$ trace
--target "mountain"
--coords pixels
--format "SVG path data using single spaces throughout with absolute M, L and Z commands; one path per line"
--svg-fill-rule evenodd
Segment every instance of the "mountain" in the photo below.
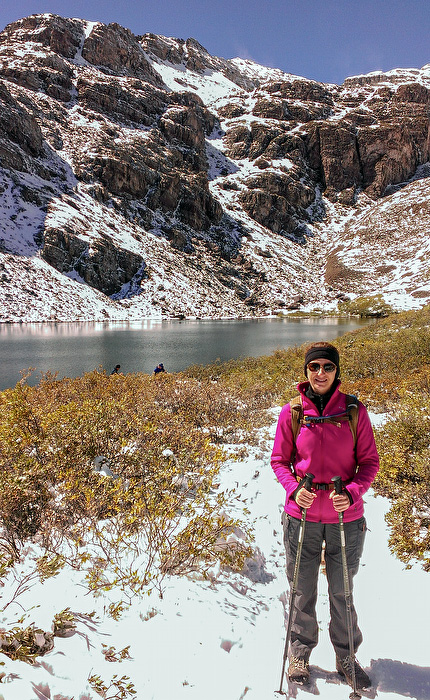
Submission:
M 210 55 L 195 39 L 182 40 L 149 34 L 137 36 L 123 27 L 46 14 L 33 15 L 8 25 L 0 35 L 0 321 L 122 320 L 149 317 L 226 317 L 261 316 L 294 309 L 335 308 L 340 300 L 379 293 L 395 308 L 417 308 L 430 301 L 430 209 L 428 186 L 430 171 L 429 107 L 430 103 L 430 65 L 348 78 L 342 85 L 323 84 L 239 59 L 227 60 Z

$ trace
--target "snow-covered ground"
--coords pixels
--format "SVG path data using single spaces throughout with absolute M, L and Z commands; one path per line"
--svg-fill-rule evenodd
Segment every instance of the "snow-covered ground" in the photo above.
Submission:
M 36 585 L 19 597 L 19 603 L 29 612 L 25 620 L 48 630 L 54 615 L 68 606 L 76 615 L 77 631 L 67 639 L 55 638 L 55 647 L 32 666 L 1 656 L 5 676 L 0 684 L 0 700 L 95 700 L 99 697 L 87 682 L 90 675 L 99 675 L 108 686 L 110 679 L 128 676 L 140 700 L 260 700 L 278 697 L 285 630 L 283 601 L 288 597 L 280 521 L 284 489 L 274 479 L 269 462 L 274 427 L 261 437 L 260 446 L 241 462 L 228 462 L 223 471 L 223 486 L 235 486 L 246 502 L 252 519 L 256 519 L 256 545 L 264 555 L 256 564 L 252 578 L 213 571 L 212 581 L 184 578 L 170 578 L 162 600 L 156 594 L 134 601 L 117 622 L 107 615 L 106 608 L 112 602 L 120 602 L 120 594 L 95 599 L 85 591 L 78 573 L 62 572 L 58 577 Z M 418 567 L 407 570 L 389 553 L 384 518 L 388 505 L 386 500 L 369 493 L 366 499 L 366 513 L 369 529 L 360 571 L 355 581 L 355 601 L 364 638 L 358 657 L 371 676 L 375 689 L 371 696 L 387 700 L 409 697 L 425 700 L 430 699 L 430 671 L 429 650 L 430 608 L 427 600 L 429 576 Z M 321 641 L 311 657 L 312 685 L 304 688 L 283 684 L 287 697 L 301 699 L 312 693 L 324 700 L 346 699 L 351 691 L 335 672 L 334 655 L 328 637 L 328 603 L 325 577 L 321 575 L 318 608 Z M 23 613 L 22 607 L 10 605 L 6 611 L 8 623 L 13 624 Z M 130 658 L 108 661 L 102 652 L 114 646 L 111 658 L 120 657 L 120 651 L 127 647 Z M 106 697 L 120 698 L 113 689 Z M 2 588 L 3 601 L 7 599 L 8 591 Z

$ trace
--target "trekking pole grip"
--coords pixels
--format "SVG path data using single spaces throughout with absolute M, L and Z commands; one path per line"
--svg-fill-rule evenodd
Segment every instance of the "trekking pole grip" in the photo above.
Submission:
M 343 491 L 343 485 L 342 480 L 340 476 L 337 476 L 332 478 L 332 482 L 334 483 L 335 491 L 336 495 L 341 495 Z
M 306 488 L 306 490 L 311 491 L 312 489 L 312 482 L 315 477 L 312 473 L 308 472 L 305 475 L 305 479 L 304 488 Z
M 314 478 L 315 478 L 313 474 L 309 472 L 307 472 L 300 480 L 296 491 L 298 492 L 303 488 L 310 492 L 312 491 L 312 482 Z M 305 509 L 301 508 L 302 512 Z

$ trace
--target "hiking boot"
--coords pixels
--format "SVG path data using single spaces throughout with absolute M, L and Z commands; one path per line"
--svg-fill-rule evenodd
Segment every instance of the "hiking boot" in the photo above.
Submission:
M 339 674 L 343 676 L 349 685 L 353 687 L 353 665 L 354 663 L 355 673 L 356 689 L 365 689 L 371 687 L 371 680 L 355 658 L 350 656 L 345 657 L 336 657 L 336 669 Z
M 288 676 L 291 681 L 299 684 L 304 685 L 309 683 L 310 674 L 309 669 L 309 662 L 307 659 L 291 656 L 288 669 Z

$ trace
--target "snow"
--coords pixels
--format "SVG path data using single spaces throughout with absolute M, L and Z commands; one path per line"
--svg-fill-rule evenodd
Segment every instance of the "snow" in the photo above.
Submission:
M 20 606 L 9 605 L 2 624 L 14 625 L 26 608 L 25 625 L 33 622 L 47 631 L 55 614 L 68 607 L 76 614 L 76 632 L 66 639 L 55 637 L 55 648 L 32 666 L 3 657 L 5 677 L 0 686 L 0 699 L 9 700 L 95 700 L 99 697 L 88 683 L 88 676 L 99 675 L 107 685 L 114 676 L 129 676 L 140 700 L 259 700 L 278 697 L 285 631 L 283 602 L 288 599 L 280 519 L 283 497 L 282 487 L 275 480 L 268 464 L 275 425 L 268 431 L 262 431 L 259 444 L 244 460 L 227 462 L 222 473 L 222 487 L 235 486 L 248 507 L 250 520 L 255 520 L 255 545 L 261 553 L 255 559 L 253 580 L 243 575 L 221 572 L 215 567 L 209 581 L 193 578 L 168 578 L 162 600 L 156 594 L 133 600 L 116 622 L 107 613 L 108 605 L 121 601 L 121 594 L 114 591 L 94 599 L 84 590 L 79 572 L 62 571 L 58 577 L 36 584 L 18 598 Z M 398 700 L 404 696 L 425 700 L 430 697 L 430 672 L 428 650 L 430 611 L 426 598 L 429 578 L 418 565 L 408 570 L 389 553 L 384 515 L 388 507 L 387 500 L 369 493 L 366 498 L 368 533 L 359 573 L 355 581 L 355 602 L 364 639 L 357 656 L 371 676 L 375 691 L 382 700 Z M 307 689 L 282 683 L 288 698 L 305 699 L 310 692 L 325 700 L 347 699 L 350 690 L 334 671 L 334 654 L 328 638 L 328 603 L 325 577 L 321 573 L 318 607 L 320 641 L 311 658 L 312 683 Z M 128 646 L 129 659 L 108 661 L 102 650 L 113 646 L 118 654 Z M 9 589 L 7 584 L 2 590 L 3 600 L 8 600 Z M 373 422 L 380 424 L 386 416 L 372 416 Z
M 206 70 L 202 73 L 190 71 L 186 68 L 185 64 L 172 64 L 167 61 L 160 61 L 154 62 L 154 67 L 161 76 L 165 84 L 173 91 L 177 91 L 186 88 L 187 91 L 196 92 L 203 100 L 205 104 L 209 104 L 223 96 L 231 95 L 232 92 L 239 92 L 238 86 L 226 77 L 219 71 L 214 71 Z
M 2 204 L 0 218 L 0 247 L 11 250 L 18 255 L 31 255 L 37 253 L 37 248 L 34 238 L 34 232 L 40 229 L 43 225 L 44 215 L 43 211 L 33 203 L 21 201 L 18 189 L 4 175 L 4 170 L 0 175 L 0 188 L 2 192 Z M 30 178 L 23 176 L 22 180 L 25 185 L 30 184 Z
M 337 256 L 346 266 L 362 273 L 365 280 L 365 289 L 358 279 L 356 283 L 358 293 L 368 295 L 382 293 L 386 302 L 396 309 L 415 309 L 422 306 L 424 298 L 430 297 L 430 282 L 422 261 L 428 259 L 430 251 L 428 232 L 429 223 L 428 192 L 428 182 L 422 175 L 428 171 L 428 163 L 419 168 L 408 184 L 403 183 L 391 194 L 387 194 L 382 205 L 377 206 L 370 204 L 352 218 L 349 214 L 334 231 Z M 405 196 L 410 196 L 409 209 L 404 206 Z M 366 255 L 362 254 L 366 247 Z

